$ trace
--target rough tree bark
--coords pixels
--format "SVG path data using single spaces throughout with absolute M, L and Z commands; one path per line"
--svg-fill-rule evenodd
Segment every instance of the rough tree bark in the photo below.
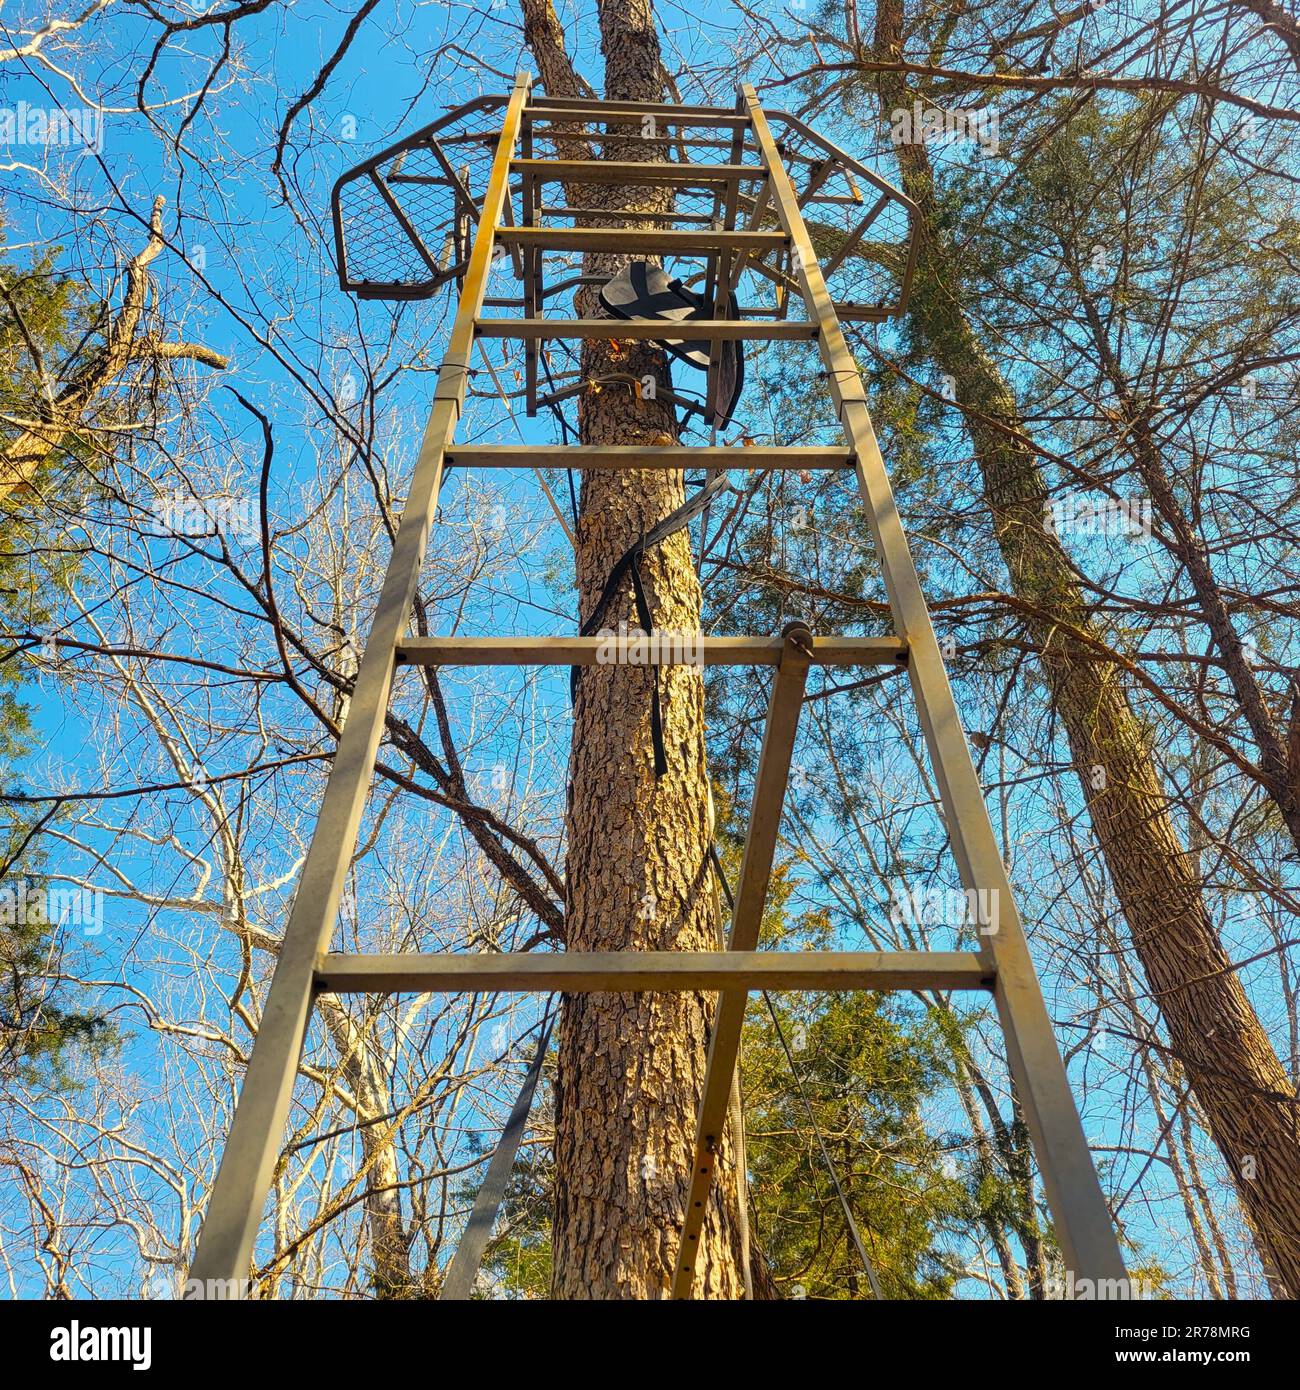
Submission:
M 596 994 L 566 998 L 560 1033 L 557 1081 L 553 1294 L 566 1299 L 659 1298 L 670 1281 L 683 1212 L 714 1000 L 697 994 Z M 651 669 L 609 666 L 586 669 L 575 697 L 568 816 L 566 942 L 572 950 L 663 949 L 704 950 L 717 946 L 708 856 L 710 833 L 702 673 L 689 665 L 666 668 L 660 674 L 668 773 L 655 780 L 650 730 Z M 582 621 L 588 621 L 615 563 L 645 532 L 685 500 L 680 472 L 595 471 L 583 475 L 575 560 Z M 607 99 L 663 101 L 664 78 L 650 0 L 600 0 L 598 7 Z M 641 399 L 625 384 L 589 387 L 579 404 L 583 444 L 676 443 L 675 411 L 665 399 Z M 701 594 L 687 534 L 680 532 L 647 554 L 641 569 L 656 629 L 690 633 L 699 631 Z M 727 1142 L 701 1244 L 696 1295 L 735 1299 L 741 1292 L 735 1172 Z M 564 52 L 563 34 L 549 0 L 523 0 L 525 32 L 549 95 L 586 95 Z M 584 343 L 580 363 L 588 382 L 614 373 L 669 383 L 664 353 L 650 344 Z M 664 206 L 659 190 L 582 186 L 584 204 L 648 211 Z M 638 161 L 663 157 L 633 126 L 628 139 L 602 141 L 603 157 Z M 603 624 L 637 626 L 630 585 L 625 585 Z M 583 266 L 589 272 L 613 273 L 619 258 L 591 255 Z M 595 297 L 584 292 L 577 305 L 584 317 L 597 313 Z
M 914 328 L 939 366 L 954 378 L 1011 586 L 1032 616 L 1029 622 L 1056 710 L 1062 719 L 1094 829 L 1141 965 L 1168 1031 L 1173 1054 L 1182 1066 L 1232 1178 L 1276 1290 L 1300 1296 L 1300 1127 L 1295 1092 L 1238 978 L 1203 903 L 1193 866 L 1177 832 L 1145 732 L 1134 714 L 1117 668 L 1094 659 L 1103 643 L 1061 544 L 1045 525 L 1046 484 L 1018 413 L 1013 392 L 982 345 L 966 310 L 960 287 L 946 274 L 931 164 L 924 144 L 913 142 L 897 149 L 904 189 L 921 207 L 919 259 L 910 309 Z M 874 54 L 888 61 L 902 56 L 903 0 L 879 0 Z M 876 72 L 883 112 L 910 107 L 915 93 L 898 72 Z

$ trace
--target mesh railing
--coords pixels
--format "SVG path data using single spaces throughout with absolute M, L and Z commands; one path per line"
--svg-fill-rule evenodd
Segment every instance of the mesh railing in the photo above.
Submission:
M 342 288 L 366 298 L 421 299 L 464 274 L 481 198 L 490 172 L 505 96 L 486 96 L 456 108 L 436 122 L 348 171 L 335 185 L 333 207 Z M 914 253 L 911 203 L 886 181 L 786 112 L 767 113 L 840 317 L 875 321 L 901 314 L 906 302 Z M 543 97 L 535 116 L 525 109 L 524 139 L 518 154 L 541 160 L 584 158 L 698 164 L 760 163 L 751 132 L 706 123 L 697 116 L 661 112 L 616 120 L 586 110 L 551 114 Z M 684 184 L 665 200 L 636 201 L 653 212 L 621 212 L 609 207 L 607 185 L 583 184 L 577 201 L 568 202 L 557 183 L 539 185 L 533 211 L 534 225 L 592 227 L 637 225 L 688 230 L 720 225 L 726 207 L 720 187 Z M 777 253 L 759 258 L 767 273 L 747 269 L 742 283 L 742 313 L 784 314 L 795 283 Z M 739 180 L 733 225 L 743 228 L 752 224 L 763 179 L 756 166 L 753 176 Z M 524 211 L 517 179 L 511 187 L 509 221 L 523 221 Z M 679 269 L 684 279 L 701 281 L 704 268 L 689 261 Z M 761 231 L 775 228 L 777 217 L 769 204 L 756 225 Z M 567 256 L 555 265 L 573 268 Z
M 340 285 L 363 298 L 414 299 L 429 297 L 442 285 L 464 274 L 479 203 L 485 190 L 499 132 L 499 113 L 507 97 L 485 96 L 450 111 L 439 120 L 347 171 L 334 186 L 332 204 Z

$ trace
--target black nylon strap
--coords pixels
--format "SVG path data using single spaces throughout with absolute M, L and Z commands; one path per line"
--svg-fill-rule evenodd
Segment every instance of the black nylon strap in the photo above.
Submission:
M 716 841 L 711 836 L 709 844 L 709 853 L 710 859 L 727 904 L 729 912 L 734 912 L 735 902 L 717 847 Z
M 656 779 L 664 776 L 668 769 L 663 737 L 659 667 L 656 662 L 650 666 L 652 683 L 651 712 L 651 732 Z M 652 631 L 653 623 L 646 595 L 639 560 L 630 569 L 635 600 L 642 629 L 648 634 Z
M 652 619 L 639 568 L 641 558 L 648 548 L 661 542 L 690 524 L 728 485 L 726 472 L 720 472 L 690 499 L 662 520 L 632 546 L 615 564 L 591 615 L 580 629 L 580 636 L 595 635 L 624 580 L 631 574 L 639 622 L 648 636 L 652 630 Z M 668 768 L 663 740 L 658 668 L 655 664 L 651 711 L 651 728 L 656 776 L 662 777 Z M 580 667 L 571 667 L 571 699 L 575 699 L 581 671 Z
M 726 473 L 720 473 L 693 497 L 658 523 L 629 549 L 615 564 L 591 616 L 581 629 L 581 635 L 590 636 L 597 632 L 608 608 L 632 566 L 645 551 L 690 524 L 728 486 Z

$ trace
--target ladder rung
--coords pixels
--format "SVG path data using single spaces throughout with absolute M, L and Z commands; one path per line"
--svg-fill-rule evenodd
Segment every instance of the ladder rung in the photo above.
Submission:
M 993 972 L 976 953 L 909 951 L 885 952 L 774 952 L 770 951 L 660 952 L 617 951 L 581 953 L 323 955 L 314 976 L 317 989 L 333 993 L 448 992 L 585 992 L 729 990 L 741 989 L 846 990 L 989 989 Z
M 445 466 L 498 468 L 519 467 L 562 467 L 583 470 L 721 468 L 752 471 L 775 470 L 820 470 L 846 468 L 854 463 L 854 453 L 843 448 L 749 446 L 601 446 L 597 445 L 485 446 L 452 446 L 445 455 Z
M 536 176 L 542 181 L 587 184 L 604 184 L 623 183 L 637 186 L 666 185 L 681 187 L 724 184 L 732 180 L 754 180 L 767 178 L 767 169 L 755 164 L 695 164 L 676 162 L 631 162 L 625 161 L 521 159 L 512 160 L 512 170 Z M 636 216 L 634 211 L 625 211 L 615 215 Z
M 894 316 L 897 311 L 892 307 L 876 304 L 835 303 L 837 317 L 843 322 L 878 322 Z
M 624 222 L 653 222 L 671 226 L 676 223 L 690 223 L 705 227 L 711 227 L 715 220 L 711 214 L 672 211 L 666 212 L 640 212 L 623 209 L 610 209 L 570 205 L 557 206 L 542 204 L 536 210 L 540 217 L 563 216 L 575 219 L 618 219 Z
M 621 665 L 779 666 L 783 645 L 782 637 L 722 636 L 689 636 L 657 631 L 648 638 L 631 636 L 453 637 L 409 637 L 396 646 L 397 661 L 420 666 L 572 666 Z M 811 661 L 817 666 L 900 665 L 907 661 L 907 644 L 898 637 L 814 636 Z
M 604 123 L 639 124 L 646 113 L 667 124 L 708 127 L 738 128 L 750 126 L 749 115 L 704 106 L 557 97 L 541 99 L 525 108 L 524 116 L 529 119 L 566 120 L 574 121 L 583 117 Z
M 567 338 L 636 341 L 678 340 L 695 342 L 708 340 L 801 341 L 814 339 L 818 332 L 817 324 L 801 321 L 690 320 L 679 324 L 653 319 L 633 319 L 487 318 L 476 320 L 475 331 L 479 336 L 490 338 L 549 339 Z
M 763 252 L 786 247 L 789 241 L 784 232 L 740 230 L 686 230 L 641 228 L 531 227 L 500 226 L 495 229 L 495 238 L 503 244 L 554 250 L 569 250 L 685 254 L 718 251 L 725 249 Z

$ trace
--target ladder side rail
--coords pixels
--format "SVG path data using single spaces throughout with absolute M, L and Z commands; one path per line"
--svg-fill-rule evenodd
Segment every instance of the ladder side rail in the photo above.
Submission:
M 525 247 L 523 253 L 524 276 L 523 305 L 524 318 L 536 318 L 542 315 L 542 251 L 536 247 Z M 530 227 L 540 225 L 539 207 L 542 193 L 532 164 L 521 171 L 521 224 Z M 538 410 L 538 375 L 540 346 L 537 339 L 525 341 L 525 410 L 528 417 L 536 417 Z M 532 121 L 523 121 L 520 139 L 521 159 L 532 161 L 534 153 Z
M 1029 1127 L 1066 1264 L 1079 1277 L 1118 1279 L 1126 1275 L 1118 1243 L 1060 1056 L 999 849 L 871 421 L 862 382 L 844 336 L 769 125 L 752 85 L 745 92 L 753 125 L 768 171 L 778 216 L 797 253 L 795 270 L 810 318 L 821 324 L 818 342 L 839 416 L 856 456 L 860 492 L 870 522 L 897 631 L 909 648 L 908 669 L 962 882 L 967 889 L 992 892 L 993 920 L 980 945 L 996 976 L 995 999 L 1007 1044 L 1008 1062 Z
M 444 458 L 464 399 L 474 325 L 490 272 L 495 227 L 507 194 L 509 165 L 530 80 L 521 72 L 508 103 L 463 290 L 390 563 L 291 913 L 190 1273 L 201 1295 L 215 1285 L 224 1294 L 243 1290 L 288 1115 L 309 1013 L 317 959 L 332 933 L 344 881 L 350 865 L 384 727 L 399 642 L 407 622 L 438 497 Z

